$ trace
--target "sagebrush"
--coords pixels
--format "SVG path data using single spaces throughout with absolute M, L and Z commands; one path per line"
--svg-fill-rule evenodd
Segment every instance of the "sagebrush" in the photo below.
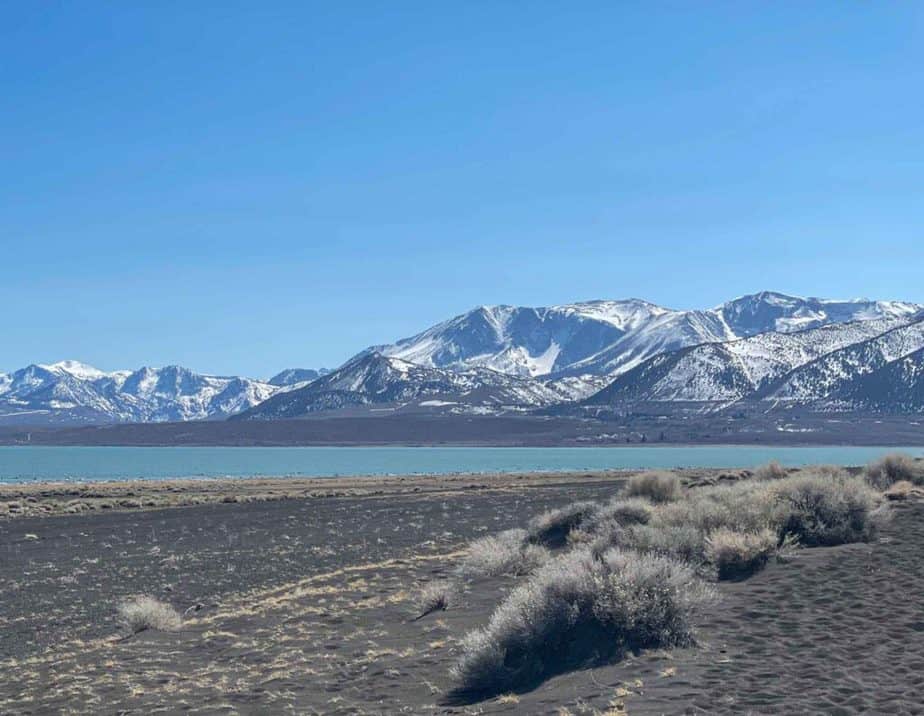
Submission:
M 465 577 L 486 576 L 500 576 L 504 575 L 517 576 L 528 574 L 545 562 L 549 555 L 548 550 L 541 546 L 529 543 L 527 530 L 519 529 L 511 529 L 498 534 L 477 539 L 469 545 L 468 551 L 459 568 L 460 573 Z
M 138 633 L 146 630 L 175 631 L 179 629 L 182 623 L 182 619 L 178 612 L 171 606 L 149 596 L 138 596 L 124 601 L 119 605 L 118 610 L 120 621 L 129 628 L 132 633 Z
M 675 499 L 679 496 L 681 485 L 679 477 L 673 473 L 660 471 L 650 471 L 631 476 L 626 486 L 626 494 L 631 497 L 645 497 L 654 502 L 667 502 Z
M 468 634 L 462 642 L 462 655 L 452 671 L 462 692 L 496 693 L 526 685 L 558 672 L 595 660 L 607 659 L 627 649 L 673 646 L 692 643 L 694 614 L 715 595 L 710 587 L 698 579 L 690 567 L 672 559 L 613 549 L 596 559 L 588 549 L 569 552 L 539 569 L 528 581 L 515 589 L 495 611 L 486 627 Z

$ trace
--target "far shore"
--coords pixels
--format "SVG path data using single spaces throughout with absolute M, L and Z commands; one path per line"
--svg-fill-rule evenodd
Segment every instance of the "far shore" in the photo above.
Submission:
M 668 416 L 653 414 L 633 415 L 611 420 L 529 415 L 482 416 L 457 415 L 449 416 L 399 415 L 378 417 L 338 415 L 274 421 L 246 421 L 242 420 L 72 426 L 22 426 L 0 425 L 0 445 L 98 446 L 155 447 L 169 446 L 210 447 L 619 447 L 754 445 L 770 447 L 840 445 L 845 446 L 924 446 L 924 424 L 908 415 L 777 413 L 771 414 L 753 413 L 739 419 L 722 414 Z

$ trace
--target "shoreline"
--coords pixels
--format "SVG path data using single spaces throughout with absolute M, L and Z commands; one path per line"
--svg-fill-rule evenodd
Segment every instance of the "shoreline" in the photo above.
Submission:
M 640 469 L 614 469 L 610 470 L 573 470 L 558 472 L 471 473 L 315 478 L 189 478 L 154 480 L 134 479 L 99 482 L 74 482 L 52 481 L 21 483 L 0 483 L 0 523 L 5 518 L 48 517 L 100 511 L 117 512 L 137 510 L 157 510 L 213 504 L 224 504 L 346 497 L 360 498 L 417 497 L 491 491 L 506 492 L 514 489 L 560 487 L 575 485 L 619 483 Z M 692 468 L 675 472 L 694 480 L 710 473 L 735 472 Z

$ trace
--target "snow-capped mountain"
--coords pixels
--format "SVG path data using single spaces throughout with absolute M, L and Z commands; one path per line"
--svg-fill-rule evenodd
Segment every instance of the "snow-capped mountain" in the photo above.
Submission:
M 705 344 L 657 356 L 618 377 L 608 386 L 585 401 L 588 406 L 628 406 L 643 403 L 670 405 L 694 404 L 709 409 L 722 409 L 741 402 L 765 401 L 769 408 L 781 406 L 802 406 L 826 410 L 871 407 L 905 409 L 886 395 L 913 389 L 913 382 L 921 379 L 916 372 L 916 353 L 924 348 L 924 319 L 886 318 L 831 325 L 790 333 L 766 333 L 733 342 Z M 886 379 L 897 381 L 887 390 L 873 391 L 874 386 L 882 387 Z
M 368 350 L 430 367 L 457 369 L 482 367 L 522 377 L 597 375 L 617 376 L 661 353 L 703 343 L 731 341 L 769 331 L 788 332 L 832 324 L 888 318 L 908 318 L 922 308 L 914 304 L 892 301 L 872 301 L 861 299 L 846 301 L 792 297 L 770 291 L 736 299 L 710 310 L 673 311 L 635 298 L 621 301 L 595 301 L 543 308 L 483 306 L 430 328 L 415 336 Z
M 271 385 L 279 387 L 296 386 L 301 386 L 310 382 L 331 372 L 330 370 L 325 368 L 315 369 L 290 368 L 282 371 L 271 378 L 267 382 Z
M 202 375 L 174 366 L 107 373 L 74 361 L 31 366 L 0 377 L 0 423 L 102 423 L 216 419 L 239 415 L 253 419 L 300 417 L 327 410 L 477 413 L 503 413 L 550 409 L 564 413 L 571 404 L 582 414 L 613 406 L 629 409 L 642 403 L 712 410 L 751 402 L 766 406 L 804 406 L 819 410 L 861 409 L 906 410 L 917 403 L 921 381 L 919 349 L 924 348 L 923 307 L 898 301 L 838 301 L 765 292 L 735 299 L 710 310 L 671 310 L 637 299 L 586 302 L 543 308 L 483 306 L 390 345 L 368 348 L 336 370 L 286 369 L 267 382 L 245 378 Z
M 244 378 L 201 375 L 175 365 L 157 369 L 145 367 L 134 371 L 105 372 L 75 361 L 64 361 L 49 365 L 32 365 L 7 375 L 0 374 L 0 423 L 84 423 L 147 422 L 223 418 L 258 404 L 280 390 L 277 386 Z
M 573 391 L 582 389 L 566 384 L 562 385 L 526 378 L 519 378 L 481 367 L 458 370 L 437 369 L 373 352 L 360 355 L 339 369 L 310 383 L 305 387 L 276 395 L 262 404 L 239 415 L 238 419 L 262 420 L 303 417 L 320 411 L 369 406 L 389 406 L 378 411 L 390 410 L 424 410 L 431 412 L 500 413 L 542 407 L 570 400 Z
M 628 333 L 646 324 L 666 310 L 643 301 L 631 299 L 624 301 L 596 301 L 549 308 L 536 308 L 501 306 L 483 306 L 439 324 L 417 335 L 387 346 L 377 346 L 367 350 L 429 367 L 456 369 L 480 367 L 521 377 L 534 377 L 557 373 L 600 352 Z

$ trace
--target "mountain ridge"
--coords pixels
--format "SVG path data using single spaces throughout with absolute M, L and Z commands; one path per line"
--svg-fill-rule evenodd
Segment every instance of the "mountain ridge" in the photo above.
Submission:
M 641 299 L 597 300 L 543 307 L 481 306 L 430 327 L 413 336 L 363 350 L 335 370 L 289 368 L 267 380 L 200 374 L 178 366 L 106 372 L 73 360 L 31 365 L 0 377 L 0 424 L 146 422 L 226 419 L 241 414 L 246 420 L 297 417 L 328 411 L 406 411 L 507 414 L 570 408 L 622 407 L 648 403 L 674 409 L 689 403 L 711 411 L 742 402 L 812 405 L 826 411 L 849 405 L 874 405 L 882 411 L 890 404 L 913 405 L 914 401 L 879 401 L 872 390 L 886 380 L 918 385 L 917 358 L 889 367 L 919 346 L 913 337 L 902 354 L 877 353 L 871 340 L 924 318 L 924 307 L 909 302 L 804 298 L 766 291 L 736 298 L 711 309 L 674 310 Z M 885 393 L 900 395 L 896 386 Z
M 480 366 L 514 375 L 534 377 L 589 374 L 619 375 L 658 354 L 702 343 L 731 341 L 769 331 L 787 332 L 834 323 L 889 317 L 907 317 L 922 309 L 920 305 L 898 301 L 846 300 L 796 297 L 776 292 L 766 291 L 742 296 L 711 309 L 674 310 L 639 299 L 589 301 L 537 308 L 505 305 L 477 307 L 392 344 L 375 345 L 358 354 L 373 351 L 433 367 L 459 369 Z
M 243 377 L 200 374 L 180 366 L 172 365 L 155 368 L 144 366 L 135 370 L 103 371 L 78 361 L 67 360 L 49 364 L 33 364 L 8 374 L 0 374 L 0 424 L 25 423 L 81 424 L 85 423 L 150 422 L 182 420 L 222 419 L 260 403 L 274 394 L 293 386 L 279 386 Z

